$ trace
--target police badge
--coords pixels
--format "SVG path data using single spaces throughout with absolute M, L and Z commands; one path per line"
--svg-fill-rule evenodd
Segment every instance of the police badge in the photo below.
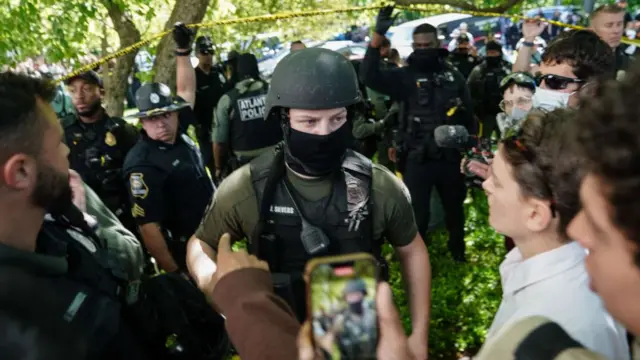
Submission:
M 115 146 L 117 142 L 115 136 L 110 132 L 106 132 L 105 137 L 105 144 L 109 146 Z

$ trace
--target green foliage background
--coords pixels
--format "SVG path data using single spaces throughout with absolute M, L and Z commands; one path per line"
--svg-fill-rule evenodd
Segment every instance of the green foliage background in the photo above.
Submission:
M 467 257 L 469 263 L 463 264 L 456 263 L 450 256 L 447 246 L 448 233 L 441 231 L 433 234 L 429 249 L 432 271 L 431 318 L 429 337 L 429 359 L 437 359 L 450 360 L 477 353 L 484 341 L 488 328 L 499 305 L 501 297 L 501 288 L 498 268 L 506 253 L 503 243 L 503 237 L 495 233 L 488 223 L 488 206 L 483 191 L 472 189 L 465 204 Z M 393 289 L 395 299 L 408 334 L 410 333 L 411 323 L 409 308 L 398 261 L 392 260 L 390 264 L 390 282 Z M 388 258 L 392 258 L 393 249 L 386 244 L 384 252 Z

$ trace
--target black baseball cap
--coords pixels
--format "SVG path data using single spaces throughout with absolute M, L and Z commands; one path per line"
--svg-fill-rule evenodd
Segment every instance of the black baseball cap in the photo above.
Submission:
M 196 40 L 196 49 L 198 53 L 202 54 L 206 54 L 210 55 L 214 53 L 213 43 L 210 37 L 208 36 L 199 36 Z
M 457 41 L 459 44 L 462 43 L 468 43 L 470 41 L 468 35 L 466 34 L 460 34 L 457 39 Z
M 91 84 L 97 85 L 101 88 L 103 88 L 103 82 L 101 78 L 98 74 L 98 73 L 92 70 L 85 72 L 74 76 L 64 81 L 65 85 L 69 85 L 74 81 L 78 79 L 81 79 Z
M 155 82 L 142 85 L 135 94 L 136 105 L 140 112 L 129 116 L 133 118 L 144 118 L 163 114 L 176 111 L 189 106 L 189 103 L 182 101 L 178 101 L 172 97 L 169 87 L 162 83 Z

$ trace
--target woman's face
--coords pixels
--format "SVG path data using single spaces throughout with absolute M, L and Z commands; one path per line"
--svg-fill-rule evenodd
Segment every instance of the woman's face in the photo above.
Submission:
M 512 237 L 518 237 L 518 233 L 523 231 L 525 223 L 525 213 L 517 210 L 524 208 L 526 204 L 522 201 L 519 186 L 512 174 L 511 166 L 505 160 L 500 149 L 496 153 L 490 168 L 489 176 L 483 183 L 483 188 L 487 195 L 489 207 L 489 223 L 497 232 Z
M 513 174 L 513 168 L 505 159 L 503 155 L 504 145 L 501 144 L 492 162 L 488 178 L 482 184 L 488 198 L 489 210 L 489 223 L 497 232 L 513 238 L 527 238 L 534 234 L 550 231 L 557 231 L 557 224 L 555 224 L 548 200 L 539 199 L 531 196 L 524 196 L 520 187 Z
M 514 85 L 506 89 L 503 95 L 503 102 L 504 112 L 508 115 L 512 115 L 513 108 L 517 107 L 526 112 L 530 111 L 533 106 L 532 97 L 533 99 L 533 93 L 530 89 Z

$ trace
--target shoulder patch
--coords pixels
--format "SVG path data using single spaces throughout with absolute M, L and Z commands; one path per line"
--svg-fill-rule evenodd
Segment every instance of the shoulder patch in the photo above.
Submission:
M 149 189 L 145 182 L 143 178 L 144 174 L 140 173 L 131 173 L 129 178 L 130 184 L 130 191 L 133 196 L 141 199 L 145 199 L 148 195 Z

